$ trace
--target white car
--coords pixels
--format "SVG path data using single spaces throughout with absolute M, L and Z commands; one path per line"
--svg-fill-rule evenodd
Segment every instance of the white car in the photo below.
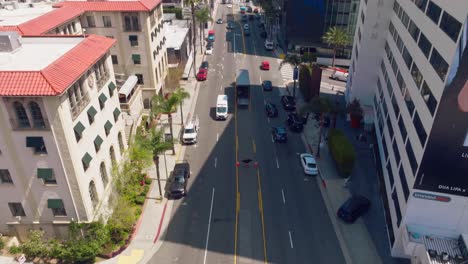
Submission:
M 243 28 L 245 29 L 243 30 L 249 30 L 249 24 L 244 24 Z
M 212 55 L 213 49 L 213 47 L 207 47 L 205 51 L 205 54 L 208 55 Z
M 347 72 L 339 71 L 335 70 L 330 77 L 332 79 L 346 82 L 348 78 L 348 74 Z
M 233 7 L 232 4 L 227 4 L 227 8 L 232 8 Z
M 307 153 L 304 153 L 300 155 L 300 160 L 305 174 L 310 175 L 318 175 L 318 170 L 317 165 L 315 159 L 311 154 Z
M 268 50 L 273 50 L 273 42 L 269 40 L 265 40 L 265 49 Z
M 194 118 L 186 124 L 184 128 L 182 140 L 184 144 L 193 144 L 197 143 L 197 137 L 199 129 L 199 121 L 196 117 Z

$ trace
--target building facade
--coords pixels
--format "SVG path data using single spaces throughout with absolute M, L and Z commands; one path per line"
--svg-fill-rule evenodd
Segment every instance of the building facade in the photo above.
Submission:
M 0 96 L 0 148 L 0 188 L 2 193 L 0 200 L 0 233 L 13 235 L 25 240 L 28 230 L 41 228 L 50 236 L 64 237 L 67 233 L 68 224 L 72 221 L 86 222 L 106 218 L 110 212 L 109 208 L 111 189 L 111 167 L 119 162 L 126 147 L 123 121 L 116 88 L 110 52 L 115 40 L 95 35 L 82 36 L 42 37 L 21 37 L 14 32 L 1 32 L 0 37 Z
M 431 242 L 440 239 L 444 241 L 454 241 L 453 246 L 464 248 L 463 237 L 468 231 L 467 190 L 468 152 L 467 117 L 465 107 L 468 103 L 467 92 L 468 61 L 467 50 L 468 31 L 467 26 L 468 2 L 463 0 L 446 1 L 436 0 L 361 0 L 360 9 L 346 94 L 347 101 L 357 98 L 365 105 L 374 109 L 374 120 L 384 178 L 385 192 L 381 194 L 386 202 L 386 214 L 391 221 L 387 222 L 389 239 L 393 256 L 412 258 L 418 263 L 429 263 L 428 259 L 434 259 L 438 257 L 463 261 L 467 259 L 466 249 L 453 252 L 449 249 L 436 248 Z

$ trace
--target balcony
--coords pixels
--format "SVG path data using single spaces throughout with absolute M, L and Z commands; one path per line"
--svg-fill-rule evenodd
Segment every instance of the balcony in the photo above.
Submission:
M 74 105 L 71 105 L 71 112 L 73 120 L 77 117 L 88 104 L 90 100 L 88 92 L 82 96 L 81 100 Z
M 129 115 L 133 117 L 139 117 L 143 109 L 143 107 L 141 87 L 137 84 L 138 80 L 136 76 L 132 75 L 118 88 L 119 92 L 119 98 L 120 106 L 121 110 L 125 112 Z
M 40 130 L 50 130 L 50 126 L 48 120 L 46 119 L 31 120 L 33 121 L 26 120 L 22 120 L 14 118 L 10 118 L 10 122 L 12 126 L 12 129 L 15 130 L 21 131 L 21 130 L 25 131 Z
M 98 78 L 96 82 L 97 84 L 98 90 L 101 90 L 104 85 L 106 84 L 109 79 L 110 75 L 109 76 L 109 72 L 105 72 L 104 75 L 102 75 L 99 79 Z

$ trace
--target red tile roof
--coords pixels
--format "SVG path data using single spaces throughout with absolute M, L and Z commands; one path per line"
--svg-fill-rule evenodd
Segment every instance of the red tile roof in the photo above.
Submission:
M 89 35 L 73 48 L 44 69 L 37 71 L 0 71 L 0 96 L 54 96 L 62 94 L 68 88 L 106 53 L 114 44 L 115 40 L 96 35 Z
M 56 9 L 43 15 L 19 25 L 21 32 L 25 35 L 40 35 L 45 33 L 61 25 L 66 23 L 84 13 L 84 9 L 69 7 L 65 6 L 65 7 Z
M 23 35 L 23 33 L 18 26 L 0 26 L 0 32 L 7 31 L 14 31 L 21 35 Z
M 162 0 L 139 0 L 137 1 L 101 1 L 97 2 L 79 1 L 63 1 L 53 6 L 56 7 L 73 7 L 81 9 L 85 11 L 99 11 L 103 12 L 120 11 L 150 11 L 156 7 Z

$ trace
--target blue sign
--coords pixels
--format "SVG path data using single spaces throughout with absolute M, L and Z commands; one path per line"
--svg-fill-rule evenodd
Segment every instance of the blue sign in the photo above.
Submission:
M 298 72 L 298 67 L 295 67 L 293 73 L 293 80 L 297 80 L 298 78 L 299 70 Z

